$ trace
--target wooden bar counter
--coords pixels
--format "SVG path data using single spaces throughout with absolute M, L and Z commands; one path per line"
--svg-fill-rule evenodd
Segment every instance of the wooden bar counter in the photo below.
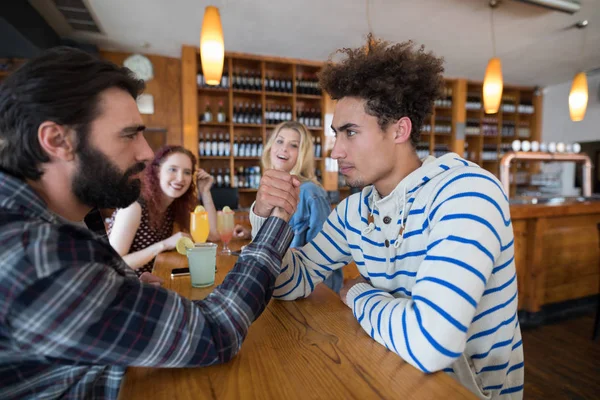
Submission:
M 315 291 L 306 299 L 294 301 L 271 301 L 265 311 L 252 326 L 239 354 L 231 361 L 225 364 L 201 368 L 170 369 L 128 368 L 120 393 L 120 399 L 238 399 L 397 399 L 475 398 L 475 396 L 445 373 L 424 374 L 405 362 L 399 357 L 371 339 L 361 328 L 348 307 L 344 305 L 336 294 L 323 285 L 318 285 Z M 155 274 L 166 280 L 164 286 L 190 299 L 201 299 L 207 296 L 214 287 L 203 289 L 192 288 L 189 277 L 170 278 L 172 268 L 188 267 L 186 258 L 174 252 L 158 255 L 155 264 Z M 232 256 L 218 256 L 216 280 L 219 284 L 238 258 Z M 240 248 L 241 242 L 234 242 L 232 248 Z
M 600 220 L 600 201 L 568 201 L 555 204 L 512 204 L 510 208 L 515 237 L 515 259 L 517 271 L 519 291 L 519 309 L 534 313 L 539 312 L 544 305 L 587 297 L 598 293 L 600 278 L 600 241 L 598 231 Z

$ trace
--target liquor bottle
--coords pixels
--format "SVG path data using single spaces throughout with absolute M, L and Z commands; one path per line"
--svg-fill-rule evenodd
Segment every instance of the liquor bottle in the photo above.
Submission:
M 226 122 L 226 115 L 224 110 L 223 103 L 222 101 L 219 101 L 219 107 L 217 115 L 217 122 L 222 123 Z
M 211 112 L 209 104 L 207 102 L 205 109 L 203 121 L 207 123 L 212 122 L 213 118 L 212 117 L 212 112 Z
M 199 135 L 198 152 L 199 156 L 204 156 L 204 136 L 201 132 Z
M 225 171 L 223 178 L 223 186 L 226 187 L 230 187 L 230 169 L 228 168 L 226 168 Z
M 213 156 L 217 156 L 218 154 L 218 146 L 217 133 L 213 133 L 212 137 L 211 150 L 211 155 Z
M 223 133 L 219 133 L 218 138 L 218 143 L 217 147 L 218 151 L 218 156 L 223 156 L 224 154 L 225 149 L 224 146 L 225 145 Z
M 225 136 L 224 152 L 224 156 L 229 157 L 231 152 L 230 136 L 228 132 Z

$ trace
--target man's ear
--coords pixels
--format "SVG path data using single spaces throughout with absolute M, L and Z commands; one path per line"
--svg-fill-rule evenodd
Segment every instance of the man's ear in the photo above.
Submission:
M 51 121 L 45 121 L 38 127 L 38 139 L 42 148 L 49 156 L 53 160 L 72 161 L 75 157 L 75 153 L 74 134 L 73 130 L 64 126 Z
M 394 123 L 391 127 L 394 133 L 394 143 L 404 143 L 410 140 L 412 129 L 412 124 L 411 120 L 407 117 L 402 117 Z

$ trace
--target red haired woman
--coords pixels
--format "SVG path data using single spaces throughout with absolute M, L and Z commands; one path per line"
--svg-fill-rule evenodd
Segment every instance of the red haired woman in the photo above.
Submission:
M 156 255 L 166 250 L 173 249 L 178 239 L 183 236 L 188 236 L 190 218 L 189 214 L 197 204 L 196 186 L 201 195 L 204 206 L 208 212 L 211 228 L 209 240 L 218 240 L 219 236 L 216 229 L 216 213 L 210 192 L 214 178 L 201 169 L 197 171 L 197 186 L 194 180 L 196 169 L 196 158 L 190 151 L 180 146 L 165 146 L 156 152 L 155 157 L 143 172 L 143 187 L 141 197 L 127 208 L 116 210 L 111 219 L 108 232 L 110 244 L 123 258 L 126 263 L 140 275 L 144 272 L 151 272 Z

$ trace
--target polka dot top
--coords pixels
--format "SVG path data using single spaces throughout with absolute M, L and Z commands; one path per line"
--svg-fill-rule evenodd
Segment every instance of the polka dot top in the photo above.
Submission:
M 148 210 L 144 202 L 138 200 L 138 202 L 141 206 L 142 210 L 141 221 L 130 248 L 127 254 L 136 252 L 168 238 L 173 234 L 174 218 L 174 214 L 171 207 L 167 208 L 166 217 L 161 225 L 158 229 L 154 229 L 150 224 Z M 136 270 L 137 275 L 139 276 L 144 272 L 152 272 L 154 262 L 154 258 L 143 266 Z M 118 210 L 112 214 L 109 222 L 108 233 L 110 235 Z

